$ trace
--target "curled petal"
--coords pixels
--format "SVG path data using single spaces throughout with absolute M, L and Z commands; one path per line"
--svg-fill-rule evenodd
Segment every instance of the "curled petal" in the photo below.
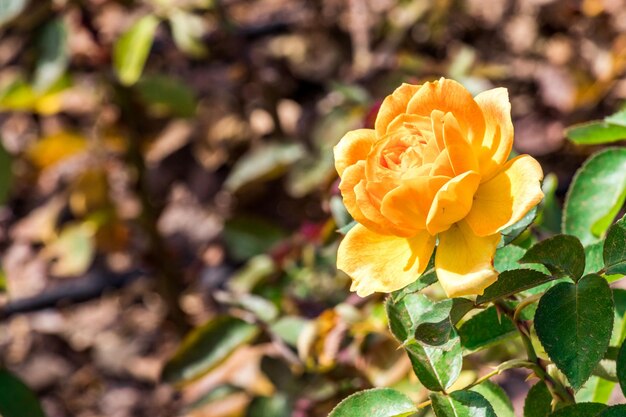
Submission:
M 463 136 L 459 129 L 457 121 L 450 112 L 444 118 L 444 133 L 445 147 L 447 151 L 452 169 L 455 175 L 460 175 L 468 171 L 473 171 L 478 172 L 478 164 L 471 145 Z
M 500 234 L 483 237 L 476 236 L 464 222 L 459 222 L 446 231 L 439 235 L 439 242 L 435 259 L 435 267 L 438 279 L 449 298 L 470 295 L 482 295 L 485 289 L 497 280 L 498 274 L 492 266 L 496 248 L 500 239 Z
M 425 231 L 413 237 L 405 238 L 377 234 L 360 225 L 355 225 L 344 238 L 339 247 L 337 257 L 337 267 L 349 275 L 353 281 L 351 290 L 363 297 L 376 292 L 391 292 L 402 288 L 416 280 L 426 267 L 435 245 L 435 237 L 431 236 Z
M 419 85 L 401 84 L 391 95 L 386 97 L 382 103 L 377 115 L 375 123 L 375 128 L 377 135 L 381 137 L 387 133 L 388 126 L 399 114 L 406 113 L 408 103 L 415 92 L 419 90 L 421 86 Z
M 496 88 L 481 93 L 474 98 L 480 108 L 485 118 L 486 128 L 485 134 L 481 141 L 477 141 L 473 144 L 479 157 L 479 162 L 484 180 L 488 180 L 494 175 L 498 168 L 504 164 L 508 157 L 511 151 L 513 142 L 514 132 L 511 116 L 511 106 L 509 100 L 507 88 Z
M 472 201 L 474 194 L 478 187 L 480 182 L 480 174 L 470 171 L 454 178 L 444 185 L 436 194 L 427 217 L 427 230 L 433 235 L 446 230 L 454 223 L 464 218 L 470 211 L 472 207 Z
M 348 132 L 339 142 L 334 148 L 335 167 L 340 176 L 341 176 L 346 168 L 357 163 L 360 160 L 365 160 L 372 147 L 376 137 L 375 131 L 371 129 L 359 129 Z
M 438 81 L 426 83 L 414 95 L 409 102 L 407 109 L 407 113 L 430 116 L 433 110 L 439 110 L 445 113 L 450 112 L 456 117 L 463 132 L 473 141 L 484 136 L 485 128 L 485 122 L 483 113 L 468 91 L 462 85 L 455 81 L 442 78 Z
M 507 162 L 502 171 L 490 180 L 480 185 L 474 196 L 473 206 L 466 218 L 468 224 L 477 236 L 486 236 L 496 233 L 520 220 L 529 210 L 540 202 L 543 197 L 540 183 L 543 178 L 543 173 L 540 165 L 535 159 L 528 155 L 521 155 Z
M 396 188 L 387 194 L 382 202 L 381 211 L 386 218 L 393 219 L 396 224 L 407 229 L 418 230 L 422 230 L 426 228 L 426 221 L 431 204 L 438 190 L 449 181 L 449 177 L 439 176 L 430 177 L 428 176 L 423 176 L 405 180 Z

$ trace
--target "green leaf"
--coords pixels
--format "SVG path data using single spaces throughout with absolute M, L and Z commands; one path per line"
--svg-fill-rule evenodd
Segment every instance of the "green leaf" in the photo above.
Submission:
M 258 397 L 254 398 L 248 407 L 245 416 L 248 417 L 291 417 L 291 406 L 288 397 L 281 393 L 277 393 L 270 397 Z
M 556 277 L 567 276 L 577 280 L 581 277 L 585 267 L 585 255 L 583 246 L 577 238 L 573 236 L 563 235 L 557 235 L 536 244 L 527 251 L 520 261 L 522 263 L 539 263 L 545 265 Z
M 603 255 L 607 275 L 608 274 L 626 274 L 626 215 L 620 220 L 610 227 L 604 244 Z
M 254 339 L 259 334 L 259 329 L 255 326 L 237 318 L 226 316 L 221 316 L 195 329 L 187 335 L 178 350 L 165 366 L 162 373 L 162 378 L 165 382 L 178 384 L 194 380 L 202 376 L 220 364 L 238 347 Z
M 47 23 L 43 28 L 38 38 L 38 57 L 34 74 L 34 89 L 38 92 L 46 92 L 64 73 L 68 65 L 69 57 L 67 43 L 67 30 L 62 18 L 56 18 Z
M 0 414 L 4 417 L 45 417 L 45 414 L 35 394 L 19 379 L 14 375 L 8 371 L 0 368 Z
M 616 383 L 598 376 L 594 375 L 589 378 L 589 379 L 575 395 L 576 402 L 590 402 L 607 403 L 615 387 Z M 594 374 L 597 373 L 599 366 L 594 370 Z M 600 364 L 602 364 L 601 360 Z
M 12 182 L 12 157 L 4 148 L 0 141 L 0 205 L 4 204 L 8 198 Z
M 453 304 L 452 299 L 435 302 L 422 294 L 414 293 L 406 296 L 396 302 L 389 296 L 385 305 L 391 331 L 398 340 L 402 343 L 415 339 L 430 345 L 442 345 L 449 340 L 452 328 L 450 314 Z
M 574 389 L 579 389 L 589 377 L 607 349 L 611 335 L 614 315 L 612 294 L 607 282 L 599 275 L 587 275 L 576 284 L 564 282 L 558 284 L 546 292 L 540 301 L 535 316 L 535 326 L 537 334 L 546 352 L 555 364 L 566 376 Z M 589 336 L 593 328 L 593 337 Z
M 604 268 L 603 251 L 604 245 L 604 241 L 600 241 L 589 245 L 584 248 L 585 252 L 585 270 L 583 276 L 591 273 L 596 273 Z
M 301 144 L 297 143 L 267 143 L 251 149 L 236 162 L 224 184 L 224 188 L 232 192 L 234 192 L 245 186 L 255 182 L 261 182 L 276 178 L 283 174 L 287 168 L 303 157 L 305 152 Z
M 444 346 L 433 346 L 423 345 L 416 341 L 412 341 L 403 345 L 409 355 L 414 371 L 421 383 L 428 389 L 432 391 L 442 391 L 448 388 L 455 382 L 459 375 L 461 370 L 463 361 L 460 340 L 453 328 L 448 341 Z
M 358 416 L 377 417 L 401 417 L 408 416 L 417 411 L 416 407 L 408 397 L 399 391 L 388 388 L 377 388 L 358 392 L 348 397 L 338 404 L 327 417 L 354 417 Z
M 562 221 L 562 209 L 558 200 L 556 193 L 558 186 L 558 181 L 557 177 L 553 172 L 545 176 L 542 186 L 542 190 L 544 193 L 544 198 L 540 205 L 540 209 L 541 211 L 536 222 L 541 228 L 555 234 L 560 233 Z
M 490 403 L 494 410 L 495 414 L 499 417 L 515 417 L 514 410 L 512 403 L 505 391 L 497 384 L 487 380 L 478 385 L 471 388 L 470 390 L 480 394 Z
M 517 269 L 500 273 L 497 281 L 493 284 L 485 289 L 484 294 L 476 297 L 476 303 L 481 304 L 496 300 L 500 298 L 506 297 L 531 288 L 549 281 L 553 279 L 552 277 L 536 270 L 526 269 Z
M 599 417 L 600 415 L 607 407 L 606 405 L 597 403 L 580 403 L 578 404 L 570 405 L 560 409 L 551 414 L 550 417 Z
M 124 85 L 129 86 L 134 84 L 140 78 L 151 48 L 156 30 L 159 24 L 159 19 L 153 15 L 147 15 L 140 19 L 115 42 L 113 53 L 113 64 L 120 82 Z
M 502 238 L 499 244 L 499 248 L 500 247 L 507 245 L 514 240 L 524 232 L 533 222 L 537 216 L 537 206 L 535 206 L 525 214 L 525 216 L 517 222 L 501 231 Z
M 623 204 L 626 197 L 626 148 L 611 148 L 600 152 L 589 158 L 581 168 L 577 171 L 566 197 L 563 221 L 563 232 L 579 238 L 584 246 L 599 240 L 607 229 Z
M 20 14 L 25 8 L 28 3 L 28 0 L 2 0 L 0 3 L 0 28 L 12 20 Z
M 525 400 L 524 407 L 524 417 L 546 417 L 550 415 L 552 411 L 551 402 L 552 404 L 552 397 L 544 381 L 538 381 L 529 391 Z
M 616 371 L 622 393 L 626 394 L 626 342 L 623 342 L 618 355 L 616 363 Z
M 598 417 L 622 417 L 626 416 L 626 405 L 622 404 L 618 405 L 615 405 L 607 408 L 598 415 Z
M 196 107 L 196 102 L 195 95 L 192 89 L 182 81 L 175 78 L 164 76 L 147 76 L 138 81 L 136 87 L 141 99 L 146 105 L 151 113 L 158 116 L 163 115 L 173 115 L 179 117 L 188 118 L 194 115 Z
M 201 58 L 206 56 L 208 52 L 207 48 L 202 42 L 202 38 L 205 34 L 207 29 L 205 21 L 201 16 L 186 12 L 180 9 L 176 8 L 171 11 L 169 18 L 173 37 L 176 46 L 186 54 L 194 58 Z
M 433 284 L 437 281 L 436 270 L 435 272 L 434 264 L 436 249 L 435 249 L 424 271 L 414 282 L 399 290 L 395 291 L 391 293 L 392 298 L 397 302 L 404 297 L 409 294 L 416 293 Z
M 287 232 L 263 219 L 254 217 L 240 216 L 227 221 L 224 227 L 223 236 L 229 254 L 236 260 L 243 261 L 266 252 L 273 246 L 285 237 Z
M 298 316 L 283 316 L 270 326 L 270 331 L 282 339 L 291 346 L 296 347 L 299 336 L 305 327 L 310 321 L 306 319 Z
M 473 316 L 460 327 L 459 332 L 463 348 L 471 352 L 484 348 L 516 334 L 516 328 L 512 321 L 507 317 L 502 315 L 499 316 L 495 307 L 490 307 Z
M 572 142 L 583 145 L 605 144 L 619 141 L 626 138 L 626 126 L 621 126 L 603 121 L 594 121 L 586 123 L 577 124 L 566 129 L 566 135 Z
M 437 417 L 498 417 L 493 408 L 486 398 L 477 392 L 469 391 L 456 391 L 447 396 L 435 392 L 430 395 L 433 409 Z

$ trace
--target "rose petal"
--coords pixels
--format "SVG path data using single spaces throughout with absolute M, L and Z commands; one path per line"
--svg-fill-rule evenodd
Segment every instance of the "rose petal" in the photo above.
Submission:
M 474 154 L 471 144 L 464 138 L 459 129 L 458 123 L 452 114 L 449 113 L 444 116 L 444 139 L 450 162 L 454 175 L 460 175 L 468 171 L 473 171 L 478 172 L 478 163 Z
M 496 172 L 498 167 L 504 164 L 508 157 L 512 148 L 514 132 L 511 116 L 511 107 L 507 89 L 503 88 L 495 88 L 481 93 L 476 96 L 475 100 L 484 115 L 486 126 L 485 134 L 481 141 L 473 144 L 479 156 L 479 162 L 484 181 L 490 179 Z
M 485 289 L 497 280 L 498 274 L 493 267 L 493 260 L 496 248 L 500 239 L 500 234 L 483 237 L 479 237 L 473 234 L 472 230 L 463 222 L 459 222 L 446 231 L 439 235 L 439 242 L 435 259 L 435 266 L 438 279 L 449 298 L 470 295 L 482 295 Z
M 504 167 L 502 171 L 490 180 L 480 185 L 474 196 L 473 206 L 466 218 L 468 224 L 477 236 L 485 236 L 493 234 L 519 221 L 529 210 L 540 202 L 543 197 L 540 183 L 543 178 L 543 173 L 540 165 L 535 159 L 528 155 L 521 155 L 509 161 Z
M 376 292 L 391 292 L 402 288 L 416 280 L 426 267 L 435 245 L 435 238 L 424 232 L 410 238 L 402 238 L 377 234 L 360 225 L 355 225 L 344 238 L 339 247 L 337 257 L 337 267 L 349 275 L 353 280 L 351 290 L 363 297 Z
M 485 131 L 485 122 L 483 113 L 468 91 L 462 85 L 455 81 L 442 78 L 438 81 L 426 83 L 415 93 L 409 102 L 407 108 L 407 113 L 430 116 L 434 109 L 439 110 L 445 113 L 449 112 L 453 113 L 458 122 L 462 130 L 472 142 L 478 138 L 482 139 Z
M 411 98 L 421 87 L 420 85 L 401 84 L 391 95 L 386 97 L 382 103 L 375 122 L 375 129 L 378 136 L 380 137 L 384 136 L 387 132 L 388 125 L 399 115 L 403 113 L 407 113 L 407 105 Z
M 434 197 L 439 189 L 449 181 L 449 177 L 439 176 L 430 177 L 428 176 L 423 176 L 405 180 L 396 188 L 387 194 L 383 200 L 381 207 L 381 211 L 385 217 L 393 220 L 395 224 L 408 229 L 417 230 L 421 230 L 426 228 L 426 220 Z
M 427 230 L 433 235 L 446 230 L 454 223 L 464 218 L 470 211 L 472 207 L 472 201 L 474 194 L 478 187 L 480 182 L 480 175 L 472 170 L 454 178 L 444 185 L 436 194 L 427 217 Z
M 376 139 L 375 131 L 371 129 L 359 129 L 348 132 L 334 148 L 335 167 L 340 176 L 341 176 L 346 168 L 357 163 L 360 160 L 365 160 L 372 147 L 373 144 Z

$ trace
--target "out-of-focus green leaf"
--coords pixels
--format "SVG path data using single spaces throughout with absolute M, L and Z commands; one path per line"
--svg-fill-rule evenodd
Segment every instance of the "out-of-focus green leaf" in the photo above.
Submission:
M 534 287 L 549 281 L 554 278 L 541 272 L 529 269 L 517 269 L 507 271 L 500 273 L 497 281 L 493 284 L 486 288 L 483 295 L 479 295 L 476 300 L 476 304 L 481 304 L 511 295 Z
M 8 198 L 12 182 L 12 156 L 5 150 L 0 141 L 0 205 L 4 204 Z
M 63 21 L 60 17 L 48 22 L 43 28 L 38 38 L 38 57 L 34 74 L 33 88 L 38 92 L 43 92 L 48 90 L 64 73 L 68 65 L 69 59 L 67 44 L 67 30 Z
M 239 270 L 230 278 L 226 284 L 231 291 L 237 293 L 250 293 L 256 285 L 264 279 L 274 273 L 277 269 L 275 262 L 268 254 L 261 254 L 252 257 L 246 262 L 245 266 Z
M 341 196 L 336 195 L 329 198 L 329 207 L 334 220 L 336 225 L 340 228 L 342 228 L 350 223 L 354 221 L 352 217 L 346 209 Z
M 573 236 L 563 235 L 558 235 L 535 244 L 527 251 L 520 261 L 522 263 L 539 263 L 545 265 L 556 277 L 568 276 L 575 280 L 579 279 L 584 271 L 585 267 L 585 255 L 583 246 L 577 238 Z
M 120 82 L 124 85 L 128 86 L 132 85 L 140 78 L 151 48 L 156 30 L 159 24 L 159 19 L 153 15 L 147 15 L 140 19 L 115 42 L 113 54 L 113 64 Z
M 626 215 L 611 227 L 610 227 L 605 241 L 603 251 L 603 257 L 607 274 L 626 274 Z
M 497 417 L 515 417 L 513 406 L 507 394 L 499 385 L 487 380 L 478 385 L 471 388 L 471 391 L 477 392 L 483 396 L 492 406 Z
M 0 269 L 0 293 L 6 292 L 7 286 L 6 278 L 6 274 L 4 270 L 1 267 Z
M 259 333 L 258 327 L 239 319 L 228 316 L 222 316 L 208 322 L 202 326 L 195 329 L 187 335 L 178 350 L 165 366 L 162 372 L 162 379 L 168 383 L 179 384 L 195 380 L 213 369 L 221 363 L 238 347 L 254 339 Z
M 144 76 L 136 85 L 138 93 L 150 112 L 155 115 L 172 115 L 186 118 L 194 116 L 196 106 L 196 100 L 193 92 L 190 87 L 183 82 L 175 78 L 163 76 Z
M 542 190 L 544 193 L 544 198 L 540 206 L 541 210 L 540 214 L 538 217 L 537 222 L 541 228 L 546 230 L 554 234 L 558 234 L 561 230 L 562 218 L 562 209 L 558 200 L 556 197 L 556 192 L 558 184 L 557 176 L 553 173 L 546 175 L 542 184 Z
M 566 196 L 563 218 L 563 232 L 578 237 L 585 246 L 598 241 L 603 236 L 622 206 L 626 197 L 626 148 L 611 148 L 602 151 L 590 157 L 577 172 Z
M 251 183 L 269 180 L 277 177 L 284 173 L 286 169 L 294 163 L 302 158 L 304 154 L 304 148 L 298 143 L 268 143 L 252 149 L 239 159 L 232 169 L 224 184 L 225 189 L 234 192 Z
M 312 155 L 304 159 L 290 169 L 287 178 L 286 187 L 289 194 L 295 198 L 300 198 L 310 193 L 320 189 L 320 186 L 330 181 L 336 174 L 332 152 L 323 151 L 320 155 Z
M 85 273 L 92 263 L 95 255 L 95 226 L 87 221 L 82 223 L 73 223 L 64 227 L 57 239 L 51 242 L 44 250 L 45 256 L 55 261 L 51 268 L 52 274 L 58 276 L 69 276 L 67 277 L 79 276 Z
M 346 398 L 335 407 L 328 417 L 354 417 L 358 416 L 377 417 L 405 417 L 410 415 L 417 411 L 417 410 L 410 398 L 398 391 L 388 388 L 376 388 L 370 390 L 360 391 Z
M 605 121 L 593 121 L 585 123 L 573 125 L 566 130 L 566 135 L 572 142 L 583 145 L 590 145 L 610 143 L 626 139 L 626 126 L 622 126 L 609 123 Z
M 471 391 L 455 391 L 448 395 L 444 395 L 436 393 L 430 395 L 433 409 L 437 417 L 498 417 L 495 412 L 492 406 L 486 398 L 477 392 Z
M 613 326 L 614 310 L 611 290 L 604 278 L 592 274 L 584 277 L 575 284 L 564 282 L 553 287 L 541 298 L 535 316 L 535 326 L 538 337 L 545 350 L 555 364 L 566 376 L 574 389 L 579 389 L 591 375 L 594 369 L 605 353 L 609 343 Z M 591 323 L 593 327 L 593 333 L 589 333 Z
M 254 398 L 248 407 L 245 416 L 248 417 L 291 417 L 291 406 L 287 396 L 279 392 L 271 397 L 258 397 Z
M 223 235 L 229 254 L 235 259 L 239 261 L 247 260 L 257 255 L 267 252 L 270 248 L 281 240 L 286 237 L 286 232 L 282 229 L 262 219 L 253 217 L 236 217 L 226 222 L 224 229 Z
M 270 331 L 278 336 L 291 346 L 296 347 L 300 335 L 309 322 L 307 319 L 297 316 L 283 316 L 270 326 Z
M 460 327 L 459 332 L 463 348 L 471 352 L 484 348 L 516 334 L 516 328 L 512 321 L 507 317 L 503 315 L 499 316 L 495 307 L 490 307 L 485 310 L 473 316 Z
M 525 400 L 524 407 L 524 417 L 548 417 L 551 413 L 552 409 L 551 404 L 553 399 L 544 381 L 539 381 L 530 389 Z
M 207 48 L 202 42 L 202 38 L 205 34 L 207 29 L 204 19 L 200 16 L 176 8 L 172 10 L 169 16 L 169 20 L 171 27 L 173 38 L 175 43 L 178 48 L 188 55 L 195 58 L 201 58 L 206 56 L 208 52 Z
M 577 391 L 575 397 L 577 402 L 590 402 L 607 403 L 616 384 L 615 382 L 596 376 L 591 376 L 579 391 Z
M 23 382 L 10 372 L 4 369 L 0 369 L 0 414 L 4 417 L 45 417 L 45 414 L 36 396 Z
M 30 0 L 2 0 L 0 3 L 0 28 L 6 24 L 19 15 L 25 8 L 29 1 Z

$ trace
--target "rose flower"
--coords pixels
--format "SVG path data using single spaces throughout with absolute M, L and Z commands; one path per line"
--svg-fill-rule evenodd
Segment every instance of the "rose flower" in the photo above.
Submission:
M 480 294 L 497 279 L 498 275 L 493 266 L 494 253 L 501 238 L 500 231 L 518 221 L 543 198 L 540 183 L 544 175 L 538 162 L 529 155 L 522 155 L 507 161 L 512 148 L 513 132 L 507 89 L 501 88 L 488 90 L 472 98 L 471 94 L 456 81 L 442 79 L 422 85 L 403 84 L 384 100 L 377 115 L 374 129 L 361 129 L 348 132 L 334 149 L 335 165 L 341 179 L 339 187 L 346 207 L 358 224 L 349 231 L 339 246 L 337 266 L 353 279 L 351 290 L 363 296 L 378 292 L 390 292 L 402 288 L 416 280 L 425 269 L 436 244 L 435 269 L 439 281 L 449 297 Z

